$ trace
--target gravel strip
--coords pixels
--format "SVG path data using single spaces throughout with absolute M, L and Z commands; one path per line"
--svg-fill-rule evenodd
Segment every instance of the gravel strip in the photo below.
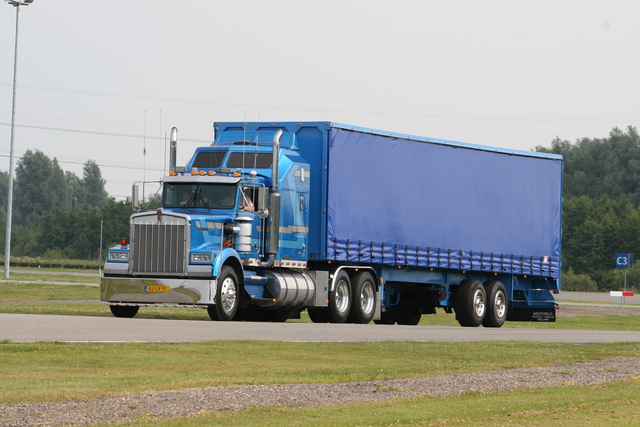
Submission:
M 218 411 L 236 411 L 251 407 L 270 406 L 303 407 L 378 401 L 423 396 L 445 396 L 458 395 L 464 392 L 489 392 L 537 388 L 542 387 L 585 386 L 640 377 L 640 358 L 612 358 L 589 362 L 536 368 L 523 368 L 415 378 L 406 378 L 391 380 L 352 382 L 333 384 L 302 384 L 241 386 L 219 387 L 148 393 L 109 398 L 100 398 L 62 402 L 46 402 L 0 405 L 0 426 L 28 426 L 36 424 L 50 426 L 74 426 L 201 415 L 209 414 Z
M 578 316 L 635 316 L 640 315 L 640 308 L 636 306 L 627 306 L 623 309 L 619 306 L 603 307 L 599 307 L 587 304 L 579 306 L 577 305 L 566 305 L 561 302 L 556 314 L 557 318 L 564 318 Z

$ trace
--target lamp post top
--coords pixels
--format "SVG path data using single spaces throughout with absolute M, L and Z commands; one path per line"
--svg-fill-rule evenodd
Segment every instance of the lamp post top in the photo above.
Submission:
M 9 4 L 17 7 L 20 6 L 27 6 L 33 2 L 35 0 L 6 0 Z

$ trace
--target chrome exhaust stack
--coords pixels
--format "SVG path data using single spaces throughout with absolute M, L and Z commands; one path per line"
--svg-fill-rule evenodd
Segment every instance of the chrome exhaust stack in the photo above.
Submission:
M 266 253 L 269 254 L 269 259 L 265 265 L 270 267 L 275 262 L 275 255 L 279 250 L 280 209 L 281 196 L 279 193 L 278 172 L 280 138 L 283 132 L 282 129 L 278 129 L 273 138 L 272 182 L 270 194 L 268 234 L 267 247 Z
M 176 169 L 177 147 L 177 128 L 173 127 L 171 130 L 170 137 L 170 167 L 169 171 L 174 173 Z

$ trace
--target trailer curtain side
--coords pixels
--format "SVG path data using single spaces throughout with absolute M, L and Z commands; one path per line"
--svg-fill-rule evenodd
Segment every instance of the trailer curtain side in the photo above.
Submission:
M 464 148 L 333 128 L 329 134 L 327 202 L 326 258 L 338 261 L 449 268 L 464 270 L 536 275 L 557 278 L 560 272 L 561 183 L 562 163 L 558 160 Z

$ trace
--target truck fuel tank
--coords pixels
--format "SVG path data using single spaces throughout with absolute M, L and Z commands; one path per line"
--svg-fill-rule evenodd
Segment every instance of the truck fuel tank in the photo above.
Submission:
M 236 251 L 240 253 L 247 253 L 251 252 L 252 223 L 253 218 L 246 216 L 240 216 L 235 219 L 237 223 L 237 228 L 234 228 L 234 232 L 236 233 L 235 246 Z
M 276 301 L 263 300 L 257 301 L 257 306 L 267 309 L 286 309 L 301 308 L 307 306 L 314 305 L 315 289 L 314 281 L 310 275 L 305 272 L 285 271 L 274 271 L 265 271 L 260 274 L 268 279 L 265 288 L 269 291 Z

